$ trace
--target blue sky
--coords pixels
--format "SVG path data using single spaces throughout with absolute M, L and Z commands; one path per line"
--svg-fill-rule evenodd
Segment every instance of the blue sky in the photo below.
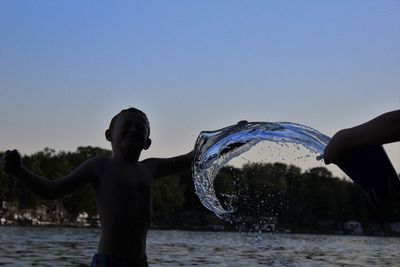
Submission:
M 24 155 L 49 147 L 59 150 L 75 150 L 78 145 L 89 145 L 111 148 L 104 138 L 104 131 L 113 115 L 130 105 L 146 111 L 151 123 L 153 144 L 142 156 L 172 156 L 190 151 L 200 131 L 222 128 L 243 119 L 250 121 L 287 121 L 305 124 L 331 136 L 338 130 L 364 122 L 384 112 L 400 108 L 400 2 L 395 0 L 369 1 L 342 0 L 322 1 L 112 1 L 35 1 L 1 0 L 0 5 L 0 121 L 1 128 L 0 149 L 18 148 Z M 394 165 L 400 172 L 400 145 L 394 144 L 386 146 Z

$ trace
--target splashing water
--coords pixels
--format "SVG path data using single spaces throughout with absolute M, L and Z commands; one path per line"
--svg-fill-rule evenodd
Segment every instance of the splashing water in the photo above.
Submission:
M 286 122 L 253 122 L 241 121 L 238 124 L 214 131 L 204 131 L 200 133 L 195 145 L 194 159 L 192 168 L 195 190 L 200 200 L 205 207 L 213 212 L 220 218 L 228 221 L 232 221 L 232 215 L 236 209 L 230 204 L 223 206 L 217 197 L 214 186 L 215 179 L 221 169 L 232 159 L 248 151 L 257 144 L 263 141 L 269 141 L 279 143 L 290 143 L 303 146 L 320 155 L 323 154 L 325 147 L 331 138 L 309 127 L 298 124 Z

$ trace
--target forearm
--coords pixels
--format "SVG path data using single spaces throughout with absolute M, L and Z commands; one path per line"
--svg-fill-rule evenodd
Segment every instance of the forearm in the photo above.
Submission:
M 28 187 L 30 190 L 39 196 L 46 199 L 53 199 L 57 197 L 56 191 L 55 189 L 54 182 L 51 181 L 43 177 L 37 175 L 33 173 L 29 170 L 23 166 L 19 168 L 13 173 L 15 177 Z
M 400 110 L 397 110 L 383 114 L 363 124 L 350 128 L 341 130 L 336 133 L 326 147 L 324 154 L 325 163 L 336 163 L 336 164 L 346 158 L 347 152 L 353 149 L 371 145 L 380 145 L 398 141 L 400 141 Z
M 182 171 L 192 168 L 191 167 L 193 156 L 193 151 L 189 152 L 189 153 L 175 157 L 171 158 L 161 159 L 153 159 L 157 167 L 156 168 L 155 177 L 161 177 L 165 176 Z
M 397 110 L 383 114 L 363 124 L 356 126 L 352 128 L 342 130 L 341 133 L 344 144 L 344 146 L 350 149 L 354 147 L 358 147 L 368 145 L 376 145 L 385 144 L 393 142 L 400 141 L 400 110 Z
M 193 151 L 190 151 L 189 153 L 176 157 L 174 163 L 176 172 L 177 171 L 181 171 L 186 170 L 191 168 L 193 157 Z

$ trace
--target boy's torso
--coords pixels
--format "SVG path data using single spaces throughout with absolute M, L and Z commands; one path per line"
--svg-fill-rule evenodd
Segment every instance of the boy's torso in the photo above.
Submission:
M 145 251 L 146 235 L 151 218 L 152 202 L 152 190 L 153 171 L 150 164 L 143 162 L 139 162 L 134 164 L 106 158 L 99 158 L 96 164 L 96 180 L 94 184 L 96 191 L 96 201 L 102 227 L 102 235 L 98 250 L 99 254 L 123 257 L 127 255 L 135 259 L 142 259 L 145 255 Z

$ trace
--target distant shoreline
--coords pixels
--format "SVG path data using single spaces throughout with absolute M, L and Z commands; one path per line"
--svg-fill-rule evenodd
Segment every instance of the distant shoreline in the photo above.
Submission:
M 339 232 L 327 231 L 277 231 L 273 232 L 263 232 L 260 234 L 294 235 L 318 235 L 341 236 L 346 236 L 385 237 L 400 237 L 400 233 L 383 232 L 375 233 L 367 233 L 359 234 Z M 195 227 L 150 227 L 149 231 L 153 230 L 168 231 L 177 231 L 200 232 L 219 232 L 234 233 L 253 234 L 257 234 L 254 232 L 239 231 L 234 229 L 224 230 L 216 230 L 204 227 L 203 228 Z M 85 226 L 73 224 L 52 224 L 40 225 L 18 224 L 3 224 L 5 225 L 0 225 L 0 227 L 10 227 L 33 228 L 64 228 L 87 229 L 96 229 L 101 230 L 101 227 Z

